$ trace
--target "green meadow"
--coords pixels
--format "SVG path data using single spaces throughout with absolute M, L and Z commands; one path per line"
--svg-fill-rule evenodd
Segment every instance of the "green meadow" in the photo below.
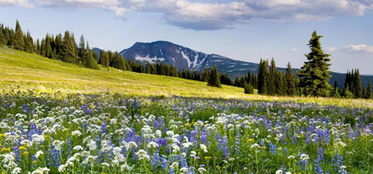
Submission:
M 7 48 L 0 48 L 0 86 L 3 93 L 7 93 L 12 90 L 21 91 L 30 90 L 45 93 L 78 94 L 101 94 L 105 93 L 110 94 L 116 94 L 128 96 L 158 96 L 167 97 L 176 96 L 206 98 L 239 99 L 248 100 L 271 101 L 292 101 L 304 103 L 317 103 L 323 105 L 333 105 L 353 107 L 358 107 L 373 108 L 373 100 L 359 99 L 310 98 L 306 97 L 285 97 L 267 96 L 255 94 L 244 94 L 242 88 L 224 85 L 220 88 L 210 87 L 204 82 L 189 80 L 173 77 L 145 74 L 119 70 L 118 69 L 101 67 L 97 70 L 80 67 L 76 65 L 46 58 L 35 54 L 31 54 Z

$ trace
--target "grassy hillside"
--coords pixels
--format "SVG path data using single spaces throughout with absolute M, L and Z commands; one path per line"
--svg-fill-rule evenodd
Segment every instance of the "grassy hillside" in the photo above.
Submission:
M 57 91 L 68 94 L 73 93 L 102 94 L 100 93 L 117 93 L 125 95 L 152 96 L 173 96 L 196 97 L 230 98 L 254 100 L 269 100 L 282 101 L 287 100 L 301 102 L 316 102 L 322 104 L 332 104 L 348 106 L 373 107 L 373 101 L 360 99 L 358 100 L 348 100 L 324 98 L 280 97 L 276 97 L 257 95 L 250 95 L 244 94 L 242 88 L 227 86 L 220 88 L 208 87 L 206 83 L 178 78 L 172 77 L 144 74 L 118 70 L 112 68 L 108 69 L 103 67 L 99 70 L 94 70 L 80 67 L 76 65 L 50 59 L 37 55 L 6 48 L 0 48 L 0 85 L 3 93 L 13 89 L 25 90 L 29 89 L 33 89 L 44 92 L 53 93 Z

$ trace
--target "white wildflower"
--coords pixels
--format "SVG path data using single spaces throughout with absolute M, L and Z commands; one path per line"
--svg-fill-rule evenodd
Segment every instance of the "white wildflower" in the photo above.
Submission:
M 95 141 L 93 140 L 91 140 L 87 145 L 90 151 L 93 151 L 97 149 L 97 146 Z
M 137 157 L 138 155 L 139 160 L 150 160 L 150 157 L 145 150 L 141 149 L 137 152 L 136 153 Z
M 148 147 L 148 148 L 152 149 L 153 148 L 157 148 L 159 145 L 155 142 L 151 141 L 153 142 L 151 142 L 147 145 Z
M 44 155 L 44 152 L 40 150 L 36 152 L 35 157 L 37 160 L 40 156 Z
M 310 159 L 308 155 L 306 154 L 301 154 L 300 158 L 302 161 L 306 161 Z
M 283 174 L 283 171 L 282 170 L 278 170 L 274 173 L 277 174 Z
M 208 152 L 207 149 L 206 145 L 202 144 L 200 144 L 200 147 L 203 152 L 207 153 Z
M 12 170 L 12 174 L 17 174 L 21 173 L 21 168 L 17 167 Z
M 72 132 L 72 136 L 81 136 L 83 134 L 78 130 L 76 130 Z
M 58 140 L 54 140 L 52 143 L 55 149 L 57 150 L 61 150 L 64 143 L 63 141 Z
M 199 169 L 198 167 L 198 172 L 201 173 L 205 173 L 207 170 L 204 168 L 200 167 Z

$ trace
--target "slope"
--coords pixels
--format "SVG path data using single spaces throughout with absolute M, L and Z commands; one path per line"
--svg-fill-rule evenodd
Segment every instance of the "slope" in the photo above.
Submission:
M 111 68 L 102 68 L 99 70 L 94 70 L 80 67 L 74 64 L 71 64 L 56 60 L 52 60 L 41 56 L 11 49 L 5 48 L 0 48 L 0 86 L 2 90 L 0 93 L 5 93 L 11 89 L 24 90 L 31 89 L 49 93 L 53 93 L 58 92 L 71 94 L 80 93 L 89 94 L 116 93 L 124 95 L 149 96 L 177 96 L 190 97 L 229 98 L 255 100 L 288 101 L 307 102 L 316 102 L 322 104 L 331 104 L 351 106 L 373 107 L 373 100 L 348 100 L 320 98 L 308 98 L 274 97 L 258 95 L 247 95 L 243 94 L 243 89 L 230 86 L 224 86 L 221 88 L 208 87 L 206 83 L 173 77 L 144 74 L 118 70 Z

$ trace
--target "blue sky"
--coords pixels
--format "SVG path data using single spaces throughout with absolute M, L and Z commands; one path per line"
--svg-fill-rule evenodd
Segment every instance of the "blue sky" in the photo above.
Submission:
M 136 42 L 149 42 L 159 40 L 167 40 L 203 52 L 220 54 L 231 58 L 253 62 L 259 62 L 260 58 L 274 58 L 279 66 L 285 66 L 290 61 L 294 67 L 301 67 L 305 59 L 304 54 L 308 52 L 307 43 L 313 30 L 324 36 L 321 41 L 325 52 L 331 54 L 332 62 L 331 70 L 343 73 L 353 68 L 359 68 L 362 74 L 373 74 L 373 0 L 368 0 L 0 0 L 0 23 L 13 27 L 17 18 L 21 23 L 24 30 L 29 30 L 33 36 L 40 38 L 47 33 L 55 34 L 68 30 L 73 32 L 77 38 L 83 34 L 91 46 L 118 51 L 131 46 Z

